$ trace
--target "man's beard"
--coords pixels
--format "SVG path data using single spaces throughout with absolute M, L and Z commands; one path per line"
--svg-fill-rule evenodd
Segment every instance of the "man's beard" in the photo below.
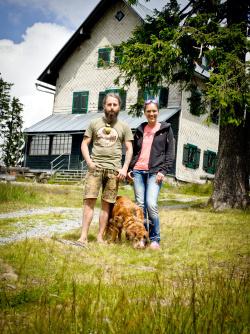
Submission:
M 106 120 L 111 123 L 112 122 L 116 121 L 119 113 L 118 111 L 117 113 L 113 111 L 114 110 L 108 111 L 104 110 Z

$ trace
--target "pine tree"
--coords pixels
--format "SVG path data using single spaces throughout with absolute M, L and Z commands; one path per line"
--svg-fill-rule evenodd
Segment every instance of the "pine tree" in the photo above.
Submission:
M 149 87 L 156 90 L 160 84 L 180 83 L 182 87 L 194 92 L 198 89 L 194 79 L 196 63 L 200 63 L 203 56 L 207 58 L 210 69 L 210 77 L 204 82 L 203 97 L 203 102 L 199 109 L 201 113 L 208 111 L 207 106 L 211 103 L 216 105 L 220 113 L 220 131 L 217 168 L 214 183 L 214 189 L 211 199 L 214 208 L 218 210 L 226 208 L 245 208 L 249 203 L 250 142 L 249 99 L 249 71 L 248 64 L 245 60 L 246 54 L 249 49 L 249 43 L 247 39 L 247 28 L 249 8 L 246 0 L 190 0 L 186 7 L 181 11 L 177 0 L 169 0 L 162 11 L 158 11 L 135 31 L 132 37 L 121 45 L 123 55 L 119 67 L 126 86 L 135 80 L 142 89 Z M 132 111 L 138 113 L 141 109 L 140 102 L 133 106 Z M 138 2 L 131 0 L 131 3 Z
M 11 98 L 10 91 L 12 84 L 5 82 L 0 76 L 0 127 L 1 139 L 2 143 L 1 146 L 4 165 L 8 167 L 13 166 L 20 166 L 23 158 L 23 154 L 24 140 L 22 130 L 23 121 L 22 120 L 22 105 L 19 100 L 15 97 Z

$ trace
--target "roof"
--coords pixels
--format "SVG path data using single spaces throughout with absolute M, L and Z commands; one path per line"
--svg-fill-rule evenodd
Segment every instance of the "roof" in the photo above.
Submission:
M 90 37 L 90 33 L 92 28 L 96 23 L 103 15 L 106 10 L 117 2 L 119 0 L 101 0 L 86 19 L 80 26 L 54 58 L 38 78 L 37 80 L 41 81 L 48 84 L 55 86 L 59 71 L 65 62 L 74 51 L 79 44 Z M 130 6 L 139 17 L 144 21 L 148 15 L 150 16 L 154 15 L 152 11 L 138 2 L 137 5 Z M 128 3 L 124 0 L 123 0 L 126 4 Z
M 144 20 L 146 20 L 147 16 L 153 16 L 154 14 L 154 12 L 140 3 L 139 2 L 135 5 L 131 5 L 131 6 L 134 10 L 139 16 L 141 18 Z
M 43 133 L 59 133 L 63 132 L 72 133 L 83 133 L 89 125 L 92 120 L 99 118 L 104 114 L 101 113 L 91 112 L 86 114 L 54 114 L 44 119 L 30 127 L 25 129 L 24 132 L 28 134 Z M 139 117 L 134 117 L 130 115 L 126 112 L 119 112 L 119 119 L 126 122 L 130 126 L 131 130 L 137 128 L 142 122 L 146 120 L 145 116 Z M 165 121 L 169 119 L 181 109 L 179 108 L 168 108 L 164 109 L 161 109 L 158 118 L 159 121 Z

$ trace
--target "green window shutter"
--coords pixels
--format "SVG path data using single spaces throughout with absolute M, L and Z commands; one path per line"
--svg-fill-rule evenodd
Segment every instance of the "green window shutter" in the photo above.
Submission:
M 168 105 L 168 101 L 169 89 L 166 87 L 162 87 L 160 88 L 159 103 L 159 108 L 166 108 Z
M 206 152 L 207 158 L 207 163 L 205 166 L 203 162 L 203 168 L 206 172 L 211 174 L 215 174 L 216 168 L 217 158 L 217 154 L 215 152 L 207 150 L 204 154 L 204 157 Z
M 120 89 L 116 88 L 113 88 L 105 90 L 105 92 L 106 94 L 111 93 L 120 94 Z
M 99 94 L 98 103 L 98 111 L 103 111 L 103 100 L 106 94 L 106 92 L 102 91 L 104 92 L 100 92 Z
M 74 92 L 73 95 L 73 100 L 72 113 L 79 113 L 80 111 L 80 97 L 81 97 L 79 92 Z
M 115 46 L 114 48 L 115 52 L 114 63 L 117 64 L 121 64 L 122 60 L 122 50 L 120 46 Z
M 211 107 L 210 114 L 211 120 L 214 124 L 218 124 L 219 122 L 219 116 L 220 112 L 219 109 L 216 104 L 214 100 L 212 100 L 211 103 Z
M 208 163 L 209 151 L 204 151 L 203 160 L 203 170 L 207 172 L 208 167 Z
M 126 109 L 126 91 L 124 90 L 120 90 L 119 95 L 120 93 L 121 103 L 121 109 L 122 111 Z
M 144 93 L 143 94 L 143 99 L 146 100 L 151 99 L 155 99 L 159 101 L 159 108 L 162 108 L 167 107 L 168 103 L 168 99 L 169 91 L 168 87 L 158 87 L 156 91 L 155 91 L 149 87 L 150 88 L 145 89 Z
M 194 167 L 192 168 L 197 169 L 199 166 L 200 160 L 200 156 L 201 150 L 197 148 L 196 151 L 194 163 Z
M 200 116 L 201 112 L 202 96 L 202 92 L 196 86 L 196 89 L 193 89 L 191 92 L 191 97 L 187 99 L 190 103 L 190 112 L 191 114 L 196 116 Z
M 183 153 L 183 162 L 182 160 L 183 165 L 187 166 L 187 165 L 189 161 L 189 146 L 188 144 L 184 144 Z
M 190 144 L 186 144 L 185 146 L 184 144 L 183 155 L 183 165 L 184 165 L 189 168 L 195 169 L 199 167 L 200 157 L 201 150 L 197 148 L 197 146 Z
M 159 96 L 159 92 L 160 88 L 159 87 L 158 91 L 155 92 L 152 88 L 149 87 L 145 89 L 144 94 L 144 99 L 145 101 L 149 99 L 157 99 Z
M 98 62 L 97 66 L 100 67 L 104 67 L 110 64 L 110 58 L 111 52 L 111 48 L 102 48 L 98 50 Z
M 88 92 L 84 92 L 81 96 L 81 112 L 79 113 L 87 113 L 88 109 Z
M 137 98 L 137 103 L 139 103 L 144 102 L 144 93 L 142 89 L 138 89 Z
M 74 91 L 73 96 L 72 113 L 74 114 L 78 114 L 87 113 L 88 109 L 88 97 L 89 93 L 88 91 L 84 91 L 82 92 L 75 92 Z

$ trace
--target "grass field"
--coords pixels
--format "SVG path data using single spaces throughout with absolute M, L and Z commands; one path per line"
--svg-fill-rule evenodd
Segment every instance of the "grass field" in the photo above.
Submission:
M 197 197 L 204 205 L 212 188 L 191 186 L 180 188 L 164 186 L 161 194 L 160 211 L 162 243 L 160 251 L 133 249 L 130 243 L 123 239 L 121 244 L 100 245 L 96 243 L 97 225 L 91 224 L 88 248 L 81 248 L 62 244 L 55 239 L 34 239 L 0 246 L 1 259 L 0 264 L 1 289 L 0 298 L 0 333 L 249 333 L 249 248 L 250 212 L 233 210 L 217 213 L 209 208 L 197 204 Z M 36 205 L 46 205 L 47 192 L 51 193 L 50 204 L 55 206 L 62 202 L 66 192 L 72 207 L 81 207 L 81 198 L 77 198 L 81 190 L 70 187 L 58 187 L 54 194 L 52 188 L 27 189 L 28 195 L 35 191 Z M 193 205 L 183 209 L 165 207 L 169 199 L 174 200 L 174 205 L 186 203 L 189 199 Z M 77 240 L 80 230 L 75 230 L 62 236 L 66 239 Z M 9 195 L 5 202 L 5 210 L 18 200 Z M 127 186 L 120 190 L 122 194 L 132 195 L 132 190 Z M 27 194 L 26 205 L 32 205 Z

